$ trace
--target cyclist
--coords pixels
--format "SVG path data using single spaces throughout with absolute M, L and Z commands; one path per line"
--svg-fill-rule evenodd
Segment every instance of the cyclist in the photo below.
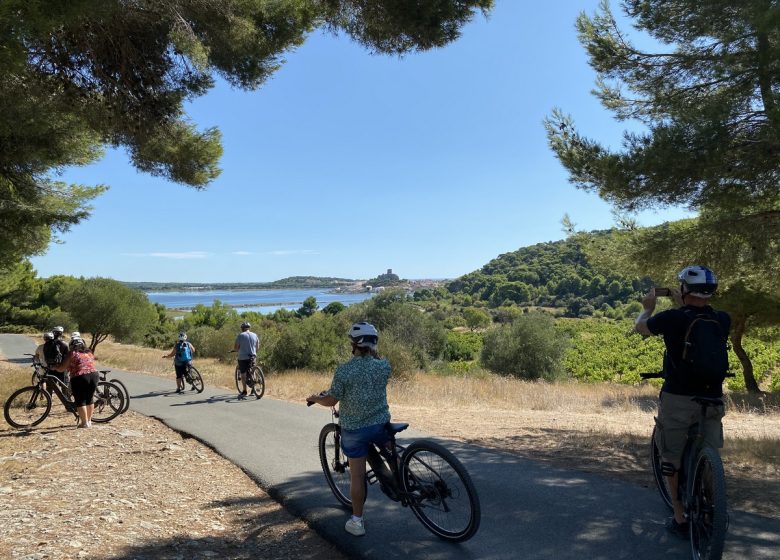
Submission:
M 47 332 L 43 334 L 43 338 L 44 342 L 37 347 L 35 351 L 33 361 L 38 364 L 45 368 L 47 367 L 44 350 L 47 341 L 54 340 L 54 336 L 52 332 Z
M 237 358 L 239 371 L 241 379 L 242 389 L 239 394 L 239 398 L 243 398 L 247 395 L 246 376 L 250 370 L 257 355 L 259 347 L 259 339 L 257 335 L 251 331 L 251 324 L 245 321 L 241 325 L 241 332 L 236 338 L 234 348 L 238 354 Z M 254 386 L 251 393 L 255 394 Z
M 90 428 L 94 409 L 93 398 L 99 379 L 99 375 L 96 369 L 94 357 L 81 338 L 73 338 L 70 342 L 68 355 L 63 363 L 65 368 L 70 372 L 71 380 L 71 387 L 79 419 L 78 428 Z
M 378 358 L 376 350 L 378 339 L 378 332 L 374 326 L 366 322 L 352 324 L 348 336 L 352 345 L 353 358 L 337 367 L 330 389 L 326 392 L 308 397 L 307 401 L 326 406 L 333 406 L 340 402 L 341 445 L 349 462 L 353 515 L 346 521 L 345 530 L 355 536 L 366 535 L 363 520 L 363 509 L 365 498 L 365 488 L 364 484 L 368 451 L 371 444 L 384 445 L 390 441 L 384 427 L 390 420 L 390 413 L 387 401 L 386 388 L 391 372 L 389 361 Z
M 69 373 L 65 361 L 69 352 L 69 345 L 63 340 L 64 330 L 63 326 L 56 326 L 51 331 L 53 336 L 52 340 L 47 340 L 44 344 L 43 351 L 47 365 L 48 373 L 56 377 L 65 384 L 69 385 Z
M 176 384 L 177 386 L 176 393 L 182 393 L 185 388 L 185 375 L 190 364 L 195 350 L 194 346 L 188 341 L 186 332 L 180 332 L 177 341 L 170 352 L 162 357 L 167 358 L 174 357 L 174 365 L 176 377 Z M 191 389 L 195 390 L 194 384 Z
M 673 504 L 674 514 L 666 526 L 673 533 L 687 538 L 688 526 L 682 502 L 678 494 L 678 473 L 690 426 L 698 422 L 701 406 L 692 400 L 693 396 L 716 398 L 722 397 L 722 381 L 728 369 L 726 343 L 732 321 L 727 313 L 715 310 L 708 304 L 718 285 L 716 275 L 708 268 L 696 265 L 686 267 L 679 272 L 680 290 L 669 290 L 678 307 L 653 315 L 656 304 L 655 287 L 642 298 L 643 309 L 636 321 L 635 330 L 644 335 L 663 335 L 666 350 L 663 363 L 664 383 L 660 394 L 659 411 L 656 420 L 656 444 L 661 454 L 662 470 L 667 479 Z M 713 332 L 711 346 L 706 347 L 710 356 L 722 356 L 717 359 L 717 368 L 723 376 L 709 377 L 701 374 L 702 368 L 685 356 L 692 346 L 690 338 L 694 322 L 704 318 Z M 725 413 L 722 405 L 707 408 L 703 432 L 706 441 L 715 448 L 723 448 L 722 419 Z M 698 338 L 696 346 L 704 347 L 710 340 Z

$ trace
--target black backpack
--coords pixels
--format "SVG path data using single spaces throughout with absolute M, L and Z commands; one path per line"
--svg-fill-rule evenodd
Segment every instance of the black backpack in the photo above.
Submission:
M 683 366 L 686 372 L 693 376 L 693 380 L 708 386 L 722 383 L 728 371 L 728 347 L 727 336 L 717 314 L 713 311 L 701 312 L 688 309 L 684 311 L 690 322 L 685 335 L 682 357 Z
M 43 352 L 47 365 L 58 365 L 62 363 L 64 359 L 64 354 L 62 348 L 62 341 L 54 340 L 45 341 Z

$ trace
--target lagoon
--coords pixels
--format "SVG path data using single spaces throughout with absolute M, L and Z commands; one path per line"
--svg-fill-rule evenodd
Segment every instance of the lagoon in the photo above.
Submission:
M 332 302 L 338 301 L 347 306 L 370 298 L 374 294 L 366 292 L 354 293 L 333 291 L 329 289 L 271 289 L 267 290 L 220 290 L 198 291 L 193 290 L 173 292 L 150 292 L 146 294 L 151 302 L 162 304 L 171 309 L 190 309 L 199 304 L 211 306 L 215 299 L 225 304 L 236 307 L 239 312 L 252 311 L 267 314 L 280 309 L 296 310 L 300 307 L 305 299 L 314 296 L 320 309 Z

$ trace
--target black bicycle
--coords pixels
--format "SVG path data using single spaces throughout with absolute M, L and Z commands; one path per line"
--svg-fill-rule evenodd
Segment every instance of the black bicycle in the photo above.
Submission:
M 52 404 L 52 394 L 56 395 L 67 411 L 73 414 L 78 421 L 77 407 L 67 391 L 67 386 L 59 378 L 47 372 L 36 384 L 22 388 L 13 393 L 6 401 L 4 407 L 4 417 L 11 426 L 21 429 L 34 427 L 44 421 L 51 412 Z M 117 384 L 110 381 L 99 381 L 93 400 L 94 408 L 92 420 L 97 423 L 109 422 L 115 418 L 124 411 L 124 395 L 122 390 Z
M 185 382 L 189 383 L 192 389 L 197 391 L 197 393 L 202 393 L 204 389 L 204 384 L 203 379 L 199 371 L 193 366 L 191 362 L 188 362 L 184 377 Z
M 725 474 L 722 461 L 718 451 L 707 443 L 704 438 L 704 420 L 708 408 L 714 406 L 724 406 L 721 398 L 691 397 L 692 400 L 700 405 L 700 420 L 690 428 L 679 471 L 678 484 L 678 494 L 681 498 L 689 524 L 689 532 L 691 547 L 691 557 L 695 560 L 719 560 L 722 556 L 728 524 L 728 519 Z M 667 479 L 662 472 L 660 451 L 656 443 L 656 428 L 654 427 L 650 444 L 650 454 L 652 470 L 661 498 L 671 511 L 672 501 L 670 489 Z M 640 373 L 642 379 L 663 378 L 663 373 Z M 726 376 L 733 377 L 733 373 Z
M 261 365 L 257 364 L 254 356 L 251 360 L 249 369 L 246 375 L 246 385 L 250 390 L 250 394 L 255 396 L 258 400 L 263 397 L 265 389 L 265 377 Z M 241 374 L 239 366 L 237 364 L 235 371 L 235 380 L 236 388 L 240 395 L 243 391 L 241 379 Z
M 37 384 L 40 379 L 45 375 L 46 371 L 45 367 L 38 359 L 34 354 L 25 353 L 24 355 L 31 357 L 32 365 L 33 371 L 31 379 L 31 384 Z
M 481 517 L 481 507 L 474 484 L 462 463 L 449 451 L 441 445 L 431 440 L 416 440 L 405 448 L 396 442 L 396 434 L 408 428 L 408 423 L 388 423 L 386 428 L 390 441 L 387 447 L 371 445 L 367 459 L 370 469 L 366 474 L 365 486 L 379 484 L 380 490 L 389 498 L 405 507 L 410 507 L 417 518 L 425 527 L 440 538 L 453 542 L 463 542 L 474 536 L 479 528 Z M 351 508 L 349 463 L 341 448 L 341 430 L 338 420 L 339 413 L 334 407 L 332 411 L 333 421 L 322 428 L 318 443 L 321 465 L 329 486 L 340 503 Z
M 120 388 L 123 394 L 124 399 L 124 403 L 123 410 L 120 412 L 122 413 L 126 412 L 129 408 L 130 400 L 130 396 L 128 391 L 126 387 L 122 381 L 116 378 L 114 378 L 107 380 L 107 374 L 111 372 L 111 370 L 99 370 L 99 377 L 101 381 L 107 381 L 114 384 Z M 101 390 L 106 391 L 106 386 L 103 386 Z

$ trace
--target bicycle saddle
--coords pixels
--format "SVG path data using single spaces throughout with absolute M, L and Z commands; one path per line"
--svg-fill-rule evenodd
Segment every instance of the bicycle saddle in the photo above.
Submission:
M 409 427 L 409 423 L 397 423 L 387 422 L 386 427 L 387 431 L 392 435 L 403 431 Z

